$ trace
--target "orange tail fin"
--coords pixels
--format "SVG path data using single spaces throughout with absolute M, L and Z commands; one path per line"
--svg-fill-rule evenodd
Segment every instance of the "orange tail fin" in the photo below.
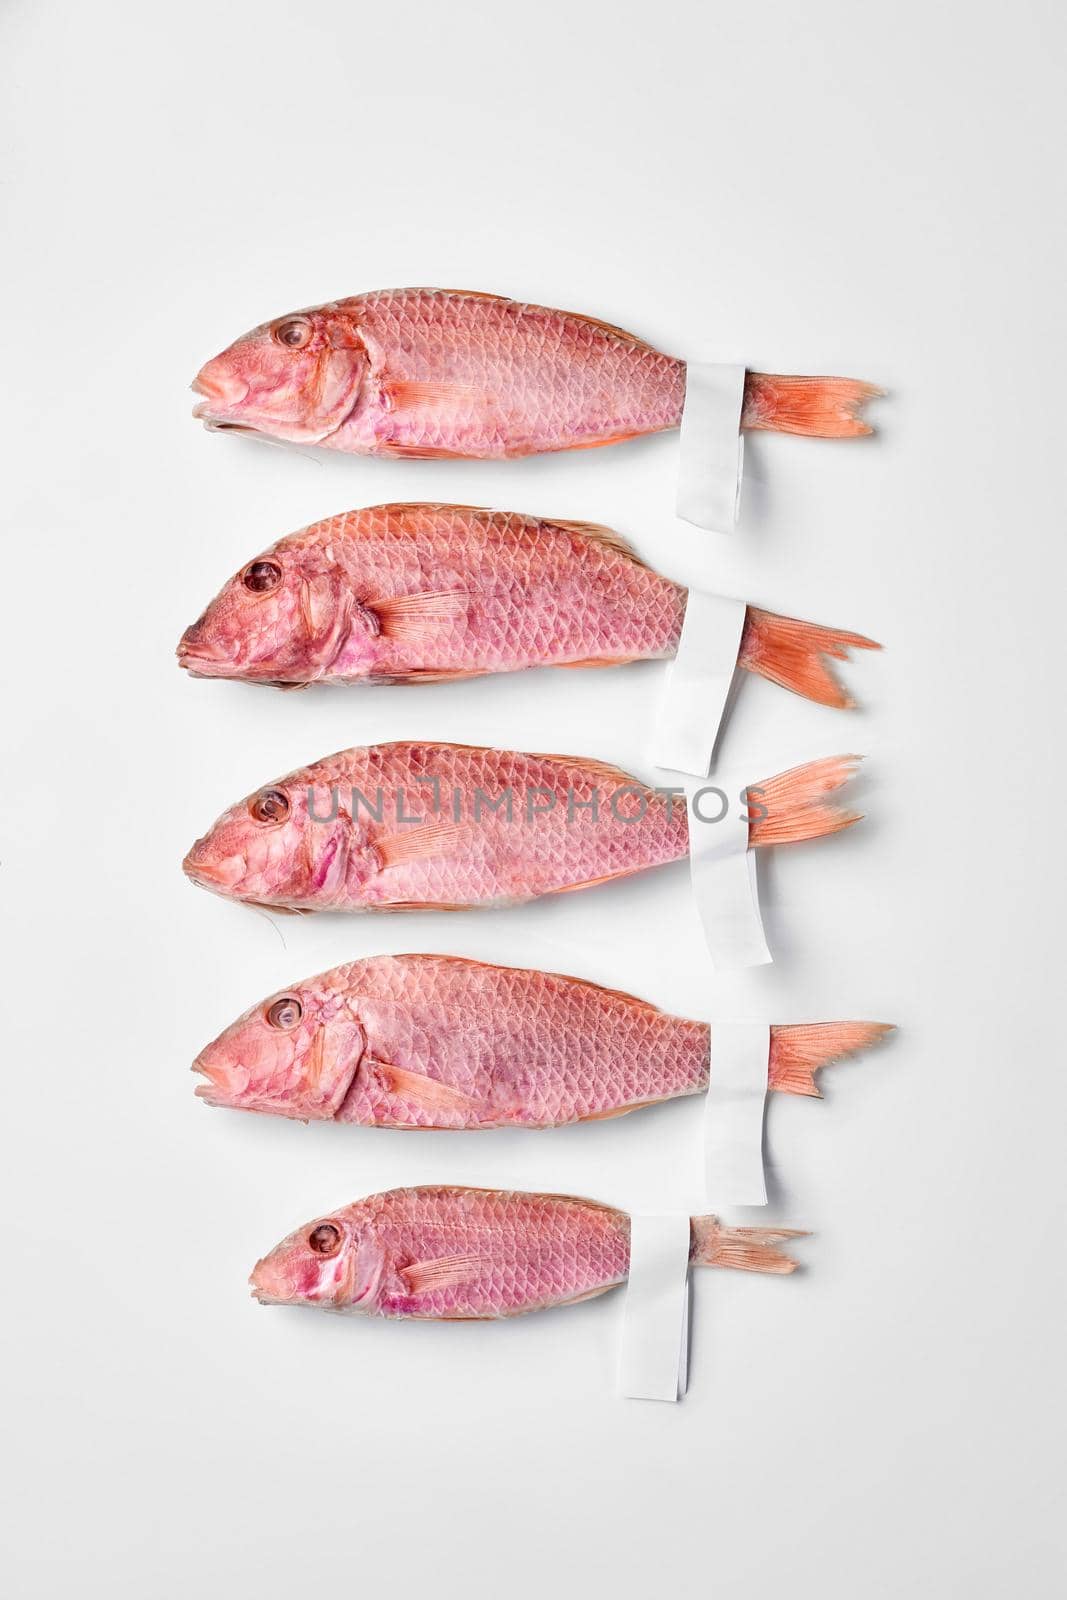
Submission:
M 839 438 L 869 435 L 874 429 L 859 415 L 866 402 L 885 393 L 876 386 L 857 380 L 829 377 L 783 376 L 749 371 L 746 376 L 741 424 L 743 429 L 776 431 L 823 438 Z
M 748 606 L 738 663 L 754 673 L 821 704 L 839 708 L 852 708 L 856 703 L 839 682 L 827 658 L 847 660 L 851 649 L 881 649 L 880 645 L 864 636 L 832 629 L 782 616 Z
M 691 1219 L 692 1243 L 690 1257 L 691 1265 L 734 1268 L 740 1270 L 782 1274 L 792 1273 L 799 1263 L 775 1247 L 783 1241 L 807 1236 L 800 1230 L 724 1226 L 715 1216 L 696 1216 Z
M 793 1094 L 819 1097 L 820 1093 L 815 1081 L 815 1072 L 853 1053 L 877 1044 L 893 1029 L 894 1025 L 860 1021 L 779 1026 L 772 1026 L 768 1078 L 769 1089 Z
M 755 847 L 813 839 L 840 831 L 860 820 L 862 814 L 843 810 L 825 797 L 845 783 L 854 773 L 861 758 L 853 755 L 843 755 L 811 762 L 749 787 L 749 841 Z

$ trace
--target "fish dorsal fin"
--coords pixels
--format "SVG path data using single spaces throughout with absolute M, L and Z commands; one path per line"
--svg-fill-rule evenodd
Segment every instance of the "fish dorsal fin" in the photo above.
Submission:
M 533 759 L 545 761 L 563 766 L 580 768 L 591 775 L 604 780 L 609 780 L 621 786 L 629 787 L 636 786 L 646 791 L 649 787 L 633 775 L 612 764 L 592 758 L 553 753 L 537 752 L 531 754 Z
M 484 291 L 426 286 L 409 286 L 403 289 L 371 291 L 330 303 L 330 309 L 347 310 L 365 303 L 396 295 L 415 295 L 438 296 L 513 307 L 519 312 L 540 314 L 552 317 L 563 317 L 583 324 L 627 343 L 651 349 L 647 342 L 631 332 L 605 320 L 582 313 L 526 302 Z
M 483 1258 L 472 1254 L 456 1254 L 413 1263 L 398 1269 L 398 1273 L 410 1293 L 415 1295 L 457 1286 L 471 1281 L 487 1270 L 490 1264 Z
M 438 295 L 451 298 L 464 299 L 491 304 L 514 307 L 518 312 L 539 314 L 551 317 L 561 317 L 578 322 L 631 345 L 647 345 L 647 341 L 641 340 L 631 332 L 605 320 L 582 313 L 517 300 L 513 298 L 483 291 L 426 287 L 413 287 L 401 292 L 413 294 Z
M 463 956 L 439 953 L 402 952 L 390 958 L 398 964 L 438 963 L 457 970 L 464 969 L 475 971 L 496 972 L 508 975 L 533 971 L 534 969 L 520 968 L 498 963 L 490 963 Z M 662 1009 L 632 994 L 568 974 L 549 970 L 537 969 L 535 975 L 585 991 L 589 991 L 622 1001 L 652 1013 L 662 1015 Z
M 579 322 L 631 344 L 644 344 L 632 332 L 603 320 L 584 313 L 569 311 L 528 302 L 518 301 L 513 298 L 485 292 L 461 289 L 414 290 L 413 292 L 435 293 L 501 305 L 514 306 L 518 311 L 565 318 Z
M 550 1193 L 539 1192 L 538 1198 L 578 1205 L 584 1208 L 600 1211 L 613 1216 L 625 1215 L 618 1208 L 603 1202 L 597 1201 L 585 1196 L 554 1192 Z
M 419 294 L 428 294 L 445 296 L 499 304 L 519 304 L 508 297 L 484 291 L 435 287 L 416 287 L 403 292 Z
M 438 753 L 457 752 L 465 754 L 484 755 L 493 753 L 508 754 L 522 754 L 497 747 L 467 744 L 446 740 L 410 740 L 402 739 L 381 742 L 369 748 L 382 752 L 410 751 L 414 746 L 423 751 Z M 339 752 L 342 756 L 350 752 Z
M 634 550 L 629 541 L 615 530 L 607 526 L 586 521 L 545 518 L 543 522 L 546 527 L 557 528 L 577 536 L 591 543 L 602 545 L 628 560 L 635 565 L 646 570 L 651 570 L 648 565 Z
M 481 1196 L 491 1200 L 513 1197 L 520 1200 L 554 1201 L 577 1205 L 618 1217 L 625 1215 L 617 1207 L 582 1196 L 569 1193 L 539 1191 L 521 1191 L 473 1185 L 448 1184 L 444 1185 L 423 1184 L 389 1191 L 379 1198 L 413 1195 L 428 1199 L 435 1199 L 460 1195 Z
M 407 501 L 381 503 L 364 509 L 360 514 L 367 515 L 374 513 L 399 516 L 451 512 L 463 512 L 492 514 L 492 508 L 488 507 L 437 501 Z
M 378 514 L 402 519 L 429 515 L 454 513 L 488 519 L 503 518 L 495 532 L 504 533 L 513 532 L 515 537 L 521 539 L 534 529 L 561 530 L 591 543 L 606 547 L 645 570 L 651 570 L 625 537 L 616 530 L 605 525 L 576 519 L 565 519 L 504 510 L 499 507 L 452 502 L 423 501 L 385 503 L 366 508 L 359 516 Z
M 662 1009 L 649 1002 L 627 992 L 578 978 L 570 974 L 547 972 L 546 976 L 556 981 L 564 983 L 586 991 L 591 991 L 609 998 L 616 999 L 650 1013 L 662 1015 Z

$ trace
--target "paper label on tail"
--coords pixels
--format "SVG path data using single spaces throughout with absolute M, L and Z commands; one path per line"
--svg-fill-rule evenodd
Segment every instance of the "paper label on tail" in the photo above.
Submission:
M 767 1203 L 762 1147 L 763 1124 L 769 1072 L 770 1028 L 766 1023 L 716 1022 L 712 1025 L 710 1082 L 704 1108 L 705 1153 L 708 1201 L 712 1209 L 726 1205 L 763 1205 Z
M 719 532 L 732 532 L 737 520 L 741 491 L 744 443 L 740 428 L 745 384 L 746 367 L 736 365 L 688 362 L 686 370 L 686 390 L 681 421 L 677 508 L 679 517 L 699 527 Z
M 676 657 L 669 666 L 660 703 L 652 760 L 658 766 L 706 778 L 709 772 L 738 658 L 747 608 L 742 601 L 689 589 Z
M 623 1307 L 619 1376 L 619 1392 L 626 1397 L 674 1402 L 684 1395 L 687 1382 L 690 1225 L 689 1215 L 635 1215 L 631 1217 L 629 1272 Z
M 720 777 L 714 786 L 688 776 L 685 781 L 688 808 L 689 858 L 692 887 L 712 964 L 719 971 L 739 970 L 770 963 L 773 959 L 766 942 L 759 905 L 755 853 L 749 846 L 747 807 L 740 797 L 743 785 Z

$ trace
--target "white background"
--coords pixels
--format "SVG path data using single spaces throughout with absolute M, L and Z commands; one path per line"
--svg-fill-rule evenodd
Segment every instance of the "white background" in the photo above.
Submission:
M 991 1596 L 1059 1592 L 1063 1065 L 1061 926 L 1064 359 L 1048 337 L 1063 299 L 1064 238 L 1050 227 L 1061 168 L 1063 15 L 1052 5 L 489 5 L 9 4 L 2 15 L 6 411 L 4 930 L 6 1404 L 11 1549 L 3 1587 L 17 1596 L 360 1593 L 470 1595 Z M 708 977 L 682 867 L 517 913 L 273 920 L 196 891 L 180 875 L 180 855 L 223 806 L 272 776 L 347 744 L 408 735 L 598 755 L 643 773 L 661 667 L 296 695 L 185 679 L 172 658 L 177 636 L 229 574 L 274 538 L 323 515 L 378 500 L 435 497 L 613 522 L 663 572 L 886 641 L 848 673 L 865 710 L 832 713 L 752 679 L 744 684 L 725 753 L 755 780 L 819 753 L 866 751 L 862 826 L 831 841 L 779 851 L 763 875 L 775 967 L 729 983 Z M 698 1203 L 698 1108 L 690 1103 L 554 1134 L 411 1135 L 242 1117 L 195 1102 L 189 1060 L 237 1011 L 286 982 L 366 952 L 436 949 L 577 972 L 685 1013 L 795 1020 L 869 1016 L 901 1024 L 892 1045 L 824 1076 L 827 1100 L 771 1106 L 772 1217 L 814 1230 L 792 1280 L 703 1272 L 695 1285 L 691 1392 L 677 1408 L 614 1397 L 619 1296 L 502 1325 L 379 1325 L 255 1305 L 244 1282 L 255 1257 L 317 1211 L 396 1183 L 436 1180 L 568 1189 L 637 1209 Z M 489 289 L 618 321 L 671 352 L 783 371 L 845 372 L 885 383 L 877 440 L 848 446 L 765 436 L 750 441 L 743 530 L 725 540 L 674 520 L 675 438 L 513 464 L 372 462 L 266 448 L 197 428 L 187 385 L 200 363 L 258 320 L 337 295 L 412 283 Z

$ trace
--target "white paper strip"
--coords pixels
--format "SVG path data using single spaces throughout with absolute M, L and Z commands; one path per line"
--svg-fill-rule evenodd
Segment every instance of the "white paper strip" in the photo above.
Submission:
M 743 437 L 740 430 L 746 370 L 744 366 L 687 362 L 686 389 L 680 428 L 680 452 L 677 503 L 677 515 L 696 526 L 720 532 L 730 532 L 736 523 L 740 501 L 743 464 Z
M 711 1028 L 711 1062 L 709 1090 L 705 1098 L 704 1119 L 708 1201 L 712 1209 L 723 1205 L 758 1206 L 767 1203 L 762 1147 L 764 1112 L 768 1087 L 770 1028 L 764 1023 L 716 1021 Z
M 749 848 L 747 808 L 740 798 L 742 785 L 721 778 L 713 786 L 690 777 L 685 780 L 688 807 L 689 857 L 692 888 L 713 965 L 718 971 L 738 970 L 770 963 L 772 958 L 765 939 L 758 899 L 755 851 Z
M 738 657 L 747 609 L 745 602 L 690 589 L 675 660 L 669 665 L 661 698 L 652 759 L 657 766 L 700 776 L 708 776 Z
M 675 1402 L 685 1393 L 687 1379 L 688 1313 L 688 1269 L 690 1246 L 690 1216 L 674 1214 L 631 1216 L 629 1272 L 624 1301 L 619 1374 L 620 1393 L 627 1397 Z

